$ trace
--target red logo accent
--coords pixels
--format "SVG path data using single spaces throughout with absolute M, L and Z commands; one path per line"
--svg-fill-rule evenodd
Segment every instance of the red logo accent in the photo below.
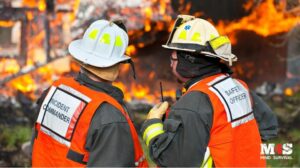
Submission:
M 282 144 L 278 144 L 275 146 L 275 150 L 277 154 L 282 155 Z

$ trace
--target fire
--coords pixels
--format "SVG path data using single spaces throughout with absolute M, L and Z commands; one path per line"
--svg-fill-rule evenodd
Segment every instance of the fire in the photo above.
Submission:
M 151 73 L 150 71 L 149 78 L 150 79 L 152 79 L 150 80 L 154 79 L 155 75 L 156 75 L 154 71 L 152 71 Z
M 38 86 L 37 85 L 33 79 L 32 79 L 31 75 L 27 74 L 28 75 L 25 75 L 21 77 L 14 80 L 10 83 L 12 87 L 13 87 L 22 92 L 26 93 L 31 92 L 37 89 Z
M 145 24 L 144 22 L 145 26 L 144 28 L 145 32 L 147 32 L 151 31 L 151 23 L 152 13 L 152 9 L 149 7 L 148 7 L 144 9 L 145 17 Z
M 159 14 L 164 15 L 166 13 L 167 3 L 171 2 L 169 1 L 171 0 L 161 0 L 159 1 L 160 3 Z
M 121 75 L 122 74 L 126 74 L 129 70 L 130 68 L 130 64 L 122 64 L 120 70 Z
M 45 0 L 40 0 L 38 3 L 38 9 L 41 11 L 45 11 L 46 7 Z
M 23 5 L 24 6 L 32 8 L 36 8 L 36 6 L 39 10 L 40 11 L 45 11 L 46 9 L 46 0 L 24 0 L 22 1 Z
M 293 27 L 300 21 L 300 17 L 289 14 L 283 12 L 283 3 L 276 6 L 274 0 L 266 0 L 256 7 L 249 16 L 241 18 L 240 20 L 231 22 L 221 21 L 217 24 L 217 29 L 219 30 L 220 34 L 224 34 L 229 35 L 233 44 L 236 42 L 235 33 L 240 30 L 244 30 L 253 31 L 260 35 L 265 37 L 268 36 L 284 32 L 287 32 Z M 247 4 L 245 8 L 249 9 L 251 4 L 249 5 Z
M 48 87 L 53 81 L 55 79 L 62 74 L 70 71 L 71 65 L 69 61 L 65 62 L 70 58 L 63 59 L 59 59 L 59 61 L 54 61 L 40 68 L 36 69 L 34 68 L 39 64 L 47 62 L 46 57 L 47 57 L 46 52 L 44 47 L 45 43 L 45 39 L 46 33 L 44 25 L 44 18 L 38 16 L 45 14 L 46 6 L 46 0 L 22 0 L 22 7 L 29 8 L 38 9 L 38 11 L 26 11 L 26 16 L 28 21 L 28 28 L 26 32 L 27 53 L 27 57 L 26 64 L 21 67 L 18 60 L 20 57 L 24 57 L 23 55 L 15 57 L 9 58 L 2 58 L 0 61 L 0 66 L 1 82 L 8 80 L 6 83 L 5 82 L 7 90 L 1 89 L 1 94 L 4 93 L 7 95 L 10 95 L 17 90 L 22 92 L 29 97 L 33 99 L 35 94 L 39 95 L 38 91 L 42 91 Z M 65 29 L 64 24 L 71 24 L 72 16 L 76 16 L 71 12 L 69 13 L 56 13 L 56 15 L 49 20 L 52 31 L 52 35 L 51 40 L 55 39 L 55 35 L 60 38 L 59 42 L 62 42 L 61 37 L 58 33 L 57 36 L 54 31 L 58 29 L 56 27 Z M 12 21 L 0 21 L 0 27 L 12 27 L 15 23 Z M 75 11 L 81 1 L 77 0 L 72 2 L 72 10 Z M 20 73 L 26 72 L 31 69 L 35 69 L 34 71 L 18 77 Z M 50 41 L 53 46 L 57 45 L 54 41 Z M 16 74 L 17 78 L 12 79 L 6 77 L 14 77 Z M 68 18 L 63 15 L 70 16 L 69 20 L 64 18 Z M 55 5 L 59 5 L 60 2 L 56 1 Z
M 132 56 L 136 54 L 137 52 L 137 50 L 135 46 L 133 45 L 129 45 L 126 50 L 126 54 L 130 56 Z
M 15 24 L 14 23 L 13 21 L 0 21 L 0 27 L 11 27 Z
M 142 99 L 144 98 L 149 99 L 149 96 L 151 97 L 150 99 L 153 100 L 152 95 L 150 93 L 150 89 L 147 87 L 142 87 L 144 86 L 137 84 L 139 85 L 134 84 L 133 82 L 131 85 L 131 90 L 133 94 L 134 97 L 138 99 Z
M 134 83 L 131 84 L 130 87 L 124 85 L 124 83 L 120 82 L 114 82 L 113 85 L 119 88 L 123 91 L 125 101 L 129 102 L 135 100 L 144 101 L 148 103 L 154 104 L 159 102 L 160 100 L 161 94 L 159 90 L 152 92 L 149 86 L 145 85 L 138 84 Z M 176 94 L 174 90 L 166 90 L 164 91 L 163 92 L 163 96 L 166 97 L 170 97 L 174 99 L 176 96 Z
M 293 96 L 294 93 L 293 92 L 292 88 L 287 88 L 284 90 L 284 94 L 287 96 Z
M 23 0 L 22 3 L 24 7 L 35 8 L 36 8 L 40 11 L 45 11 L 46 9 L 46 0 Z M 32 11 L 30 11 L 26 12 L 26 14 L 29 21 L 30 19 L 30 21 L 34 19 L 34 15 Z
M 76 14 L 80 4 L 80 0 L 75 0 L 74 2 L 73 0 L 72 9 L 74 11 L 69 14 L 70 20 L 70 21 L 74 21 L 76 17 L 76 15 L 74 14 Z
M 3 74 L 13 74 L 19 71 L 20 69 L 19 65 L 17 61 L 13 59 L 2 59 L 0 62 L 0 73 Z

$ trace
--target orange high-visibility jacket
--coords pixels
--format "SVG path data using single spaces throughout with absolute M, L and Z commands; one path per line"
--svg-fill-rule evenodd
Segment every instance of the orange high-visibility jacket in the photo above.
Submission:
M 32 167 L 51 166 L 59 166 L 68 167 L 72 166 L 81 167 L 85 167 L 89 157 L 89 153 L 85 148 L 86 139 L 90 123 L 94 114 L 101 103 L 105 102 L 110 104 L 117 108 L 121 112 L 128 122 L 134 146 L 134 152 L 135 165 L 138 167 L 147 167 L 148 164 L 144 156 L 136 131 L 132 122 L 122 106 L 113 98 L 104 93 L 98 92 L 81 85 L 72 78 L 62 78 L 54 82 L 42 104 L 35 126 L 37 133 L 34 143 L 32 154 Z
M 210 167 L 213 165 L 217 167 L 232 167 L 236 166 L 243 167 L 266 167 L 266 162 L 260 156 L 260 151 L 261 139 L 256 121 L 254 117 L 249 89 L 245 83 L 239 80 L 234 79 L 229 76 L 221 74 L 218 74 L 201 80 L 190 87 L 187 92 L 195 91 L 199 91 L 207 94 L 212 104 L 213 110 L 213 120 L 212 127 L 210 131 L 210 137 L 206 152 L 203 161 L 202 166 Z

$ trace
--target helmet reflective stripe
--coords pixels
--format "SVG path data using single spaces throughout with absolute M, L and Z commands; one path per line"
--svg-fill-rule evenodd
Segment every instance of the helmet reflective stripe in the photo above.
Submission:
M 201 42 L 201 34 L 199 32 L 195 32 L 192 37 L 191 40 L 192 41 L 197 42 Z
M 110 44 L 110 35 L 106 33 L 101 37 L 100 42 L 101 42 L 105 44 Z M 97 36 L 97 35 L 99 32 L 99 30 L 95 29 L 93 30 L 92 30 L 88 36 L 90 37 L 88 38 L 95 40 Z M 123 43 L 121 38 L 118 34 L 118 36 L 116 36 L 115 42 L 115 46 L 118 46 L 119 47 L 123 45 Z
M 104 33 L 101 38 L 100 41 L 102 43 L 106 44 L 110 44 L 110 35 L 108 33 Z
M 116 37 L 115 46 L 121 47 L 120 46 L 124 45 L 123 44 L 122 40 L 120 36 L 118 36 Z
M 184 30 L 182 30 L 179 35 L 178 39 L 185 40 L 188 38 L 185 36 L 187 36 L 187 32 Z
M 209 42 L 211 46 L 214 50 L 219 48 L 220 47 L 225 44 L 230 44 L 230 41 L 228 37 L 226 36 L 220 36 L 218 37 L 213 39 L 209 41 Z
M 95 40 L 99 32 L 99 30 L 97 29 L 95 29 L 91 31 L 88 36 L 90 37 L 88 38 Z
M 121 62 L 128 60 L 130 57 L 124 55 L 126 49 L 128 45 L 128 36 L 126 32 L 115 24 L 111 22 L 104 20 L 99 20 L 94 22 L 93 22 L 85 32 L 82 39 L 73 41 L 69 46 L 69 51 L 74 58 L 86 64 L 91 65 L 97 67 L 109 67 Z
M 210 35 L 210 40 L 215 39 L 213 38 L 218 37 L 213 34 Z
M 218 37 L 213 39 L 209 41 L 209 45 L 210 45 L 214 52 L 215 53 L 207 52 L 209 53 L 201 52 L 209 56 L 214 56 L 219 58 L 230 63 L 228 64 L 231 66 L 233 61 L 237 61 L 237 57 L 233 54 L 231 52 L 231 43 L 228 37 L 226 36 L 220 36 Z

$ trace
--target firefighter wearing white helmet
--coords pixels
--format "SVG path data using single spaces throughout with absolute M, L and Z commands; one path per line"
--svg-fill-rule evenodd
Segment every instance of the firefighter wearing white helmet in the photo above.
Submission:
M 177 20 L 174 28 L 167 42 L 163 47 L 165 48 L 184 51 L 196 53 L 203 54 L 204 56 L 215 57 L 228 61 L 231 67 L 233 61 L 237 61 L 237 57 L 231 53 L 231 44 L 229 38 L 225 36 L 220 36 L 218 32 L 212 24 L 205 20 L 184 15 L 181 15 Z
M 98 20 L 90 25 L 88 29 L 86 30 L 82 39 L 76 40 L 72 42 L 69 46 L 69 51 L 71 54 L 82 66 L 96 75 L 106 80 L 110 81 L 114 81 L 118 75 L 119 69 L 119 63 L 124 62 L 128 60 L 131 61 L 129 57 L 124 54 L 128 45 L 128 36 L 125 30 L 119 27 L 115 24 L 111 22 L 103 20 Z
M 69 46 L 69 51 L 74 58 L 81 66 L 81 70 L 76 78 L 70 77 L 63 77 L 54 82 L 50 88 L 44 92 L 38 102 L 39 108 L 39 115 L 35 124 L 32 155 L 32 166 L 35 167 L 103 167 L 148 167 L 147 162 L 144 157 L 137 133 L 126 109 L 123 100 L 123 94 L 120 89 L 112 85 L 119 72 L 119 64 L 130 61 L 130 57 L 124 55 L 126 49 L 128 45 L 128 38 L 127 31 L 123 23 L 119 22 L 110 22 L 106 20 L 98 20 L 91 24 L 84 34 L 82 39 L 73 41 Z
M 263 167 L 266 165 L 265 159 L 261 159 L 260 148 L 261 140 L 267 140 L 277 135 L 277 121 L 275 116 L 270 109 L 254 92 L 250 92 L 248 86 L 242 81 L 231 77 L 232 72 L 228 66 L 220 60 L 227 61 L 231 64 L 237 57 L 231 53 L 231 47 L 229 39 L 225 36 L 220 36 L 216 29 L 208 21 L 190 16 L 179 16 L 175 23 L 173 30 L 167 42 L 163 47 L 173 51 L 170 57 L 171 63 L 171 70 L 179 82 L 183 84 L 186 91 L 172 107 L 168 110 L 168 103 L 164 102 L 153 107 L 149 113 L 146 120 L 142 126 L 142 130 L 143 139 L 148 147 L 150 156 L 158 166 L 175 167 Z M 166 119 L 162 120 L 164 114 Z

